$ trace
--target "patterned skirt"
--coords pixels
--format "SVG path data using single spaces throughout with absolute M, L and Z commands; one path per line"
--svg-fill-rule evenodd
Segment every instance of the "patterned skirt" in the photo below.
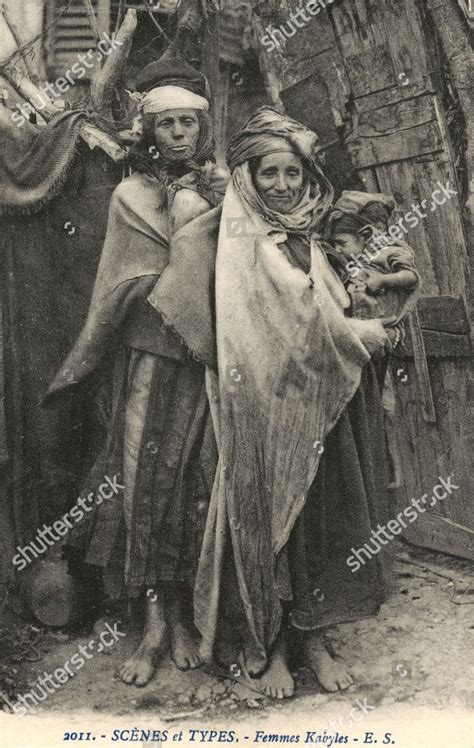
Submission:
M 96 462 L 81 493 L 97 490 L 105 476 L 119 476 L 124 489 L 118 496 L 96 507 L 73 531 L 70 545 L 81 550 L 85 563 L 102 568 L 105 589 L 110 597 L 138 597 L 142 590 L 164 582 L 192 582 L 196 570 L 217 460 L 216 449 L 206 396 L 203 365 L 190 358 L 182 362 L 123 347 L 115 363 L 106 446 Z

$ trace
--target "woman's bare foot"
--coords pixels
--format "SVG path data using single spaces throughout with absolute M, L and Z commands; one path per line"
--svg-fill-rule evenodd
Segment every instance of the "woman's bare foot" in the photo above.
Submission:
M 181 670 L 195 669 L 199 667 L 201 663 L 201 659 L 199 653 L 199 644 L 195 635 L 182 623 L 175 623 L 171 629 L 171 647 L 172 657 L 177 667 Z
M 242 670 L 247 673 L 250 677 L 255 678 L 259 676 L 266 668 L 266 662 L 260 654 L 246 652 L 238 658 L 238 663 Z
M 167 596 L 166 605 L 166 616 L 171 636 L 171 645 L 172 657 L 177 667 L 181 670 L 195 669 L 200 666 L 201 662 L 199 651 L 199 644 L 196 636 L 192 630 L 192 624 L 188 623 L 191 613 L 188 609 L 189 605 L 186 588 L 181 588 L 177 587 Z
M 269 664 L 267 669 L 260 678 L 258 682 L 260 688 L 267 696 L 278 699 L 289 698 L 294 695 L 294 681 L 287 666 L 286 647 L 283 637 L 280 636 L 271 655 Z
M 354 683 L 353 678 L 345 665 L 333 659 L 328 652 L 322 637 L 314 634 L 308 636 L 306 643 L 306 654 L 309 666 L 312 668 L 317 677 L 319 682 L 324 689 L 330 692 L 347 689 Z
M 133 655 L 119 668 L 117 675 L 125 684 L 141 687 L 145 686 L 151 679 L 155 670 L 155 659 L 163 644 L 166 632 L 166 622 L 164 616 L 164 608 L 163 595 L 159 594 L 154 602 L 147 598 L 146 605 L 146 618 L 145 629 L 142 641 Z
M 133 684 L 138 687 L 143 687 L 150 681 L 155 671 L 155 658 L 160 647 L 150 643 L 145 636 L 135 652 L 119 669 L 117 675 L 123 682 L 129 685 Z

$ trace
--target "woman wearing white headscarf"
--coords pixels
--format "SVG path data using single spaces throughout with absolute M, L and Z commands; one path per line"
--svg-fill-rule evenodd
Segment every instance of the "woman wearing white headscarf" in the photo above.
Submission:
M 174 661 L 182 669 L 199 666 L 198 648 L 192 629 L 191 591 L 213 478 L 212 431 L 208 426 L 203 364 L 194 359 L 181 337 L 167 326 L 153 304 L 152 292 L 169 259 L 169 239 L 180 224 L 220 203 L 225 186 L 225 175 L 213 162 L 214 143 L 209 112 L 209 88 L 204 76 L 185 63 L 175 59 L 150 64 L 137 79 L 144 137 L 131 154 L 132 175 L 119 184 L 112 197 L 107 234 L 86 325 L 47 396 L 50 402 L 61 393 L 92 386 L 99 375 L 111 388 L 111 410 L 107 424 L 107 443 L 82 491 L 94 490 L 106 475 L 119 477 L 124 486 L 123 497 L 97 506 L 73 532 L 70 544 L 81 551 L 86 564 L 101 568 L 105 589 L 110 597 L 145 598 L 146 618 L 143 639 L 136 653 L 120 668 L 119 675 L 126 683 L 144 686 L 153 675 L 156 658 L 169 628 Z M 193 274 L 180 279 L 179 295 L 184 305 Z

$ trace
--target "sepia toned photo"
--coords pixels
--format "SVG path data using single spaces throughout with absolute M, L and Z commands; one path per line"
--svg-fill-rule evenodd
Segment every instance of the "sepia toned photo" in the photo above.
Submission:
M 0 407 L 0 748 L 151 745 L 388 745 L 397 748 L 472 748 L 474 732 L 474 454 L 472 351 L 472 266 L 474 193 L 474 6 L 470 0 L 3 0 L 0 4 L 0 234 L 1 240 Z

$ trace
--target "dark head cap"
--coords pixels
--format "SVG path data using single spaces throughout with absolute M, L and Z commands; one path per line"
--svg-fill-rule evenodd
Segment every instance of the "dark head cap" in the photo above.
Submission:
M 188 90 L 198 95 L 210 100 L 210 90 L 208 82 L 205 76 L 186 62 L 180 58 L 169 58 L 164 60 L 160 59 L 147 65 L 138 75 L 136 87 L 138 92 L 145 93 L 155 88 L 163 86 L 177 86 Z

